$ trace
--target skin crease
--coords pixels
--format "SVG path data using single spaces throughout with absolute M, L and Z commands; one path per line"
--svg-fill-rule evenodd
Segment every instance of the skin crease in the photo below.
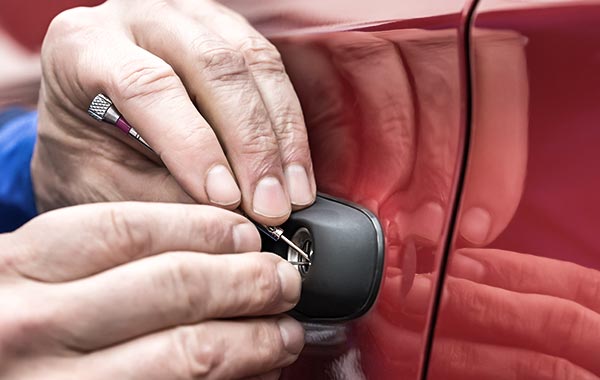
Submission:
M 573 289 L 561 287 L 554 279 L 572 276 L 578 280 L 571 283 L 584 283 L 581 288 L 591 291 L 598 288 L 598 273 L 574 266 L 558 270 L 565 264 L 548 260 L 537 261 L 534 257 L 513 252 L 476 249 L 459 252 L 454 257 L 448 280 L 448 293 L 445 297 L 442 306 L 449 317 L 449 325 L 442 326 L 444 334 L 436 339 L 431 370 L 431 377 L 468 379 L 493 378 L 596 378 L 591 372 L 598 373 L 593 359 L 567 345 L 562 351 L 556 348 L 560 342 L 542 342 L 531 339 L 523 328 L 511 347 L 506 347 L 506 342 L 494 342 L 492 338 L 517 331 L 519 326 L 501 324 L 502 317 L 511 318 L 522 309 L 535 309 L 540 312 L 519 316 L 524 324 L 540 325 L 540 321 L 554 322 L 548 328 L 554 331 L 561 331 L 561 325 L 572 323 L 583 322 L 592 326 L 597 323 L 597 305 L 593 294 L 579 294 Z M 484 199 L 473 199 L 473 204 L 481 209 L 488 202 L 492 205 L 503 203 L 506 207 L 498 208 L 489 219 L 492 223 L 491 232 L 486 228 L 480 230 L 479 237 L 467 223 L 462 228 L 463 237 L 475 246 L 484 245 L 498 235 L 511 218 L 520 196 L 519 170 L 509 178 L 518 185 L 508 187 L 518 191 L 498 193 L 498 188 L 491 186 L 485 191 L 476 194 L 484 194 Z M 379 314 L 374 314 L 373 319 L 368 325 L 381 344 L 382 356 L 387 352 L 396 352 L 408 345 L 418 344 L 418 334 L 403 333 L 396 336 L 389 334 L 398 326 L 393 326 Z M 421 313 L 429 306 L 424 302 L 430 293 L 430 282 L 426 275 L 416 275 L 405 305 L 389 306 L 392 311 L 403 306 L 406 312 Z M 518 150 L 510 155 L 522 163 L 516 167 L 524 167 L 522 147 L 527 145 L 519 132 L 518 123 L 506 122 L 507 127 L 515 127 L 516 134 L 505 134 L 506 139 L 499 146 L 511 146 Z M 480 314 L 473 310 L 467 314 L 475 317 L 468 321 L 464 321 L 464 305 L 478 299 L 495 300 L 499 302 L 487 303 Z M 476 327 L 470 338 L 452 336 L 452 323 L 459 324 L 468 323 Z M 402 273 L 389 272 L 387 289 L 401 289 Z M 563 319 L 553 318 L 551 306 L 559 301 L 566 311 Z M 528 284 L 516 284 L 506 281 L 512 278 L 524 278 L 533 280 Z M 472 224 L 482 225 L 482 212 L 469 215 L 479 219 Z M 420 223 L 414 223 L 415 233 L 429 235 L 424 232 Z M 482 112 L 482 116 L 489 115 L 489 120 L 501 120 L 500 116 Z M 485 317 L 486 313 L 501 316 L 496 319 Z M 259 378 L 278 375 L 278 370 L 275 371 Z M 419 358 L 408 357 L 404 362 L 415 361 Z M 499 195 L 506 202 L 494 202 Z M 591 334 L 592 345 L 599 338 Z M 505 301 L 512 298 L 518 301 L 514 304 Z M 498 136 L 488 135 L 489 140 L 495 140 Z M 498 176 L 500 170 L 488 172 Z M 527 293 L 537 293 L 543 297 L 537 297 Z M 472 178 L 482 178 L 483 172 Z M 535 288 L 530 286 L 537 283 L 542 285 Z M 497 270 L 506 270 L 500 273 L 493 273 Z M 492 162 L 505 162 L 497 159 Z M 514 67 L 504 66 L 509 70 Z M 405 295 L 398 295 L 399 300 Z M 544 283 L 543 278 L 550 280 Z
M 238 214 L 207 206 L 173 204 L 200 203 L 231 209 L 241 208 L 253 220 L 272 225 L 282 224 L 293 210 L 309 206 L 315 200 L 316 188 L 302 111 L 276 49 L 239 15 L 209 0 L 151 1 L 110 0 L 98 7 L 70 9 L 55 18 L 48 30 L 41 52 L 42 71 L 38 105 L 38 134 L 31 169 L 38 210 L 42 212 L 76 204 L 131 200 L 168 203 L 127 203 L 78 206 L 44 213 L 13 233 L 0 235 L 0 379 L 112 378 L 145 379 L 274 379 L 299 356 L 304 339 L 301 325 L 280 314 L 294 307 L 300 294 L 300 277 L 294 268 L 274 255 L 262 253 L 256 229 Z M 113 128 L 94 121 L 85 113 L 92 98 L 101 91 L 111 98 L 122 113 L 161 157 L 157 160 Z M 32 70 L 32 89 L 38 86 L 39 71 Z M 33 56 L 30 67 L 38 67 Z
M 292 266 L 274 254 L 255 252 L 261 247 L 258 233 L 250 221 L 234 213 L 210 206 L 123 202 L 76 206 L 45 213 L 14 232 L 0 235 L 0 379 L 99 379 L 116 378 L 139 379 L 201 379 L 276 378 L 281 368 L 295 361 L 303 346 L 304 333 L 301 325 L 290 317 L 279 315 L 295 306 L 300 294 L 300 276 Z
M 276 41 L 293 80 L 303 105 L 307 121 L 311 125 L 310 136 L 317 177 L 322 190 L 365 205 L 379 216 L 386 238 L 386 270 L 378 301 L 370 313 L 355 323 L 359 348 L 367 347 L 360 356 L 367 374 L 376 378 L 386 378 L 381 371 L 387 368 L 392 357 L 398 361 L 391 366 L 404 375 L 418 370 L 421 337 L 412 331 L 402 336 L 393 335 L 395 340 L 388 343 L 387 334 L 396 329 L 406 293 L 418 286 L 414 284 L 417 256 L 414 242 L 419 241 L 419 272 L 431 271 L 433 252 L 438 246 L 446 216 L 444 208 L 449 196 L 458 144 L 459 105 L 457 99 L 459 81 L 447 74 L 457 69 L 453 32 L 444 30 L 436 31 L 405 30 L 401 33 L 387 32 L 348 32 L 283 38 Z M 425 318 L 422 314 L 411 328 L 417 331 L 424 328 Z M 426 310 L 430 290 L 426 289 L 421 295 Z M 413 257 L 409 257 L 407 246 L 412 246 Z M 383 344 L 390 350 L 378 350 Z M 428 106 L 415 104 L 418 99 Z M 403 259 L 413 265 L 403 265 Z M 389 305 L 386 300 L 398 300 Z M 420 85 L 412 88 L 413 82 Z M 296 60 L 289 57 L 303 57 Z
M 308 206 L 315 200 L 316 188 L 302 110 L 276 49 L 240 16 L 219 4 L 208 0 L 152 1 L 110 0 L 97 7 L 71 9 L 57 16 L 50 25 L 42 49 L 42 81 L 39 104 L 39 132 L 32 163 L 32 174 L 38 209 L 44 211 L 75 204 L 104 201 L 137 200 L 211 204 L 230 209 L 241 207 L 248 216 L 264 224 L 277 225 L 285 221 L 292 210 Z M 121 112 L 159 155 L 164 166 L 114 128 L 95 121 L 85 113 L 91 100 L 100 91 L 110 97 Z
M 475 41 L 485 41 L 484 48 L 475 50 L 475 91 L 489 87 L 506 89 L 507 95 L 495 94 L 502 102 L 499 108 L 489 104 L 476 104 L 475 126 L 462 206 L 465 211 L 458 219 L 460 238 L 468 248 L 457 249 L 450 255 L 428 373 L 431 379 L 596 379 L 600 374 L 597 358 L 600 324 L 598 296 L 600 272 L 573 264 L 518 252 L 481 248 L 491 242 L 507 227 L 520 201 L 527 157 L 527 102 L 528 94 L 524 56 L 525 39 L 516 33 L 478 30 L 474 34 Z M 421 322 L 429 310 L 434 278 L 432 273 L 416 273 L 407 294 L 403 294 L 406 274 L 401 267 L 388 269 L 380 298 L 384 300 L 358 327 L 358 335 L 377 349 L 362 352 L 367 364 L 371 357 L 386 361 L 387 370 L 409 374 L 417 361 L 422 328 Z M 412 228 L 417 236 L 426 236 L 428 229 L 414 218 Z M 369 375 L 386 375 L 370 368 Z M 480 211 L 470 212 L 475 206 L 489 215 Z M 495 149 L 481 149 L 491 146 Z

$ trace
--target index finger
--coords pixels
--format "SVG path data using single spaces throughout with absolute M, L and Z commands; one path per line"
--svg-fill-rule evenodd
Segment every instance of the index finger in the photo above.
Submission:
M 223 39 L 200 24 L 175 11 L 166 9 L 162 14 L 139 18 L 132 28 L 137 44 L 166 60 L 180 77 L 197 107 L 207 119 L 223 147 L 240 186 L 244 211 L 252 218 L 266 224 L 275 225 L 283 223 L 289 215 L 291 208 L 287 187 L 283 181 L 284 177 L 278 142 L 261 95 L 258 91 L 243 54 Z
M 138 131 L 156 152 L 184 190 L 197 202 L 213 204 L 228 208 L 235 208 L 241 202 L 241 194 L 216 135 L 195 107 L 180 79 L 168 63 L 136 45 L 125 32 L 102 29 L 92 22 L 84 19 L 88 16 L 80 10 L 69 10 L 56 17 L 48 29 L 47 40 L 52 42 L 45 45 L 44 61 L 48 62 L 45 75 L 58 77 L 63 87 L 71 86 L 80 90 L 75 95 L 77 107 L 86 107 L 94 96 L 101 92 L 109 96 L 123 115 Z M 76 72 L 67 77 L 63 75 L 63 67 L 74 67 Z M 85 42 L 82 42 L 81 30 L 85 30 Z M 72 77 L 77 78 L 77 83 L 72 83 Z
M 188 251 L 208 253 L 230 253 L 260 250 L 260 238 L 254 225 L 238 214 L 210 206 L 158 203 L 121 202 L 117 203 L 92 204 L 61 209 L 43 214 L 28 223 L 10 236 L 9 242 L 11 249 L 0 249 L 6 259 L 17 272 L 29 278 L 47 282 L 58 282 L 82 278 L 137 259 L 169 251 Z

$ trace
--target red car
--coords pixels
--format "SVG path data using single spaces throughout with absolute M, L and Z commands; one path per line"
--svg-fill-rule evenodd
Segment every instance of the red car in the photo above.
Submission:
M 224 3 L 243 14 L 278 47 L 303 107 L 320 191 L 361 204 L 378 216 L 385 235 L 385 265 L 379 296 L 369 313 L 353 322 L 335 325 L 307 324 L 307 346 L 298 362 L 285 371 L 285 379 L 594 379 L 600 377 L 600 53 L 600 0 L 449 0 L 445 1 L 337 0 L 230 0 Z M 23 42 L 35 45 L 39 39 L 29 30 Z

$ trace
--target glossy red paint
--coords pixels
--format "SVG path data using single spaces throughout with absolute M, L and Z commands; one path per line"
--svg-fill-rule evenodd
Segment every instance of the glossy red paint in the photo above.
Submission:
M 550 378 L 596 379 L 600 374 L 600 204 L 600 178 L 597 174 L 600 163 L 600 73 L 600 1 L 544 1 L 481 0 L 476 12 L 472 32 L 473 121 L 467 170 L 456 234 L 445 280 L 429 369 L 429 379 Z
M 356 322 L 340 326 L 307 325 L 307 346 L 298 362 L 284 372 L 286 379 L 420 379 L 430 323 L 431 310 L 448 228 L 463 149 L 465 96 L 461 26 L 465 4 L 461 2 L 430 2 L 426 12 L 414 1 L 313 1 L 303 2 L 274 0 L 256 2 L 230 1 L 225 3 L 241 12 L 277 46 L 303 106 L 319 190 L 364 205 L 373 211 L 382 222 L 386 238 L 386 266 L 379 298 L 371 312 Z

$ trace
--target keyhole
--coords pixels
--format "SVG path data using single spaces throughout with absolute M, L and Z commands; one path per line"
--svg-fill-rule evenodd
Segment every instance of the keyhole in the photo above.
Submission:
M 312 262 L 313 248 L 313 243 L 312 236 L 310 232 L 307 228 L 302 227 L 295 232 L 291 240 L 306 253 L 308 254 Z M 296 266 L 298 270 L 303 277 L 309 272 L 311 266 L 309 265 L 307 260 L 292 248 L 289 247 L 287 256 L 289 261 L 303 263 L 308 263 L 305 265 L 300 264 Z

